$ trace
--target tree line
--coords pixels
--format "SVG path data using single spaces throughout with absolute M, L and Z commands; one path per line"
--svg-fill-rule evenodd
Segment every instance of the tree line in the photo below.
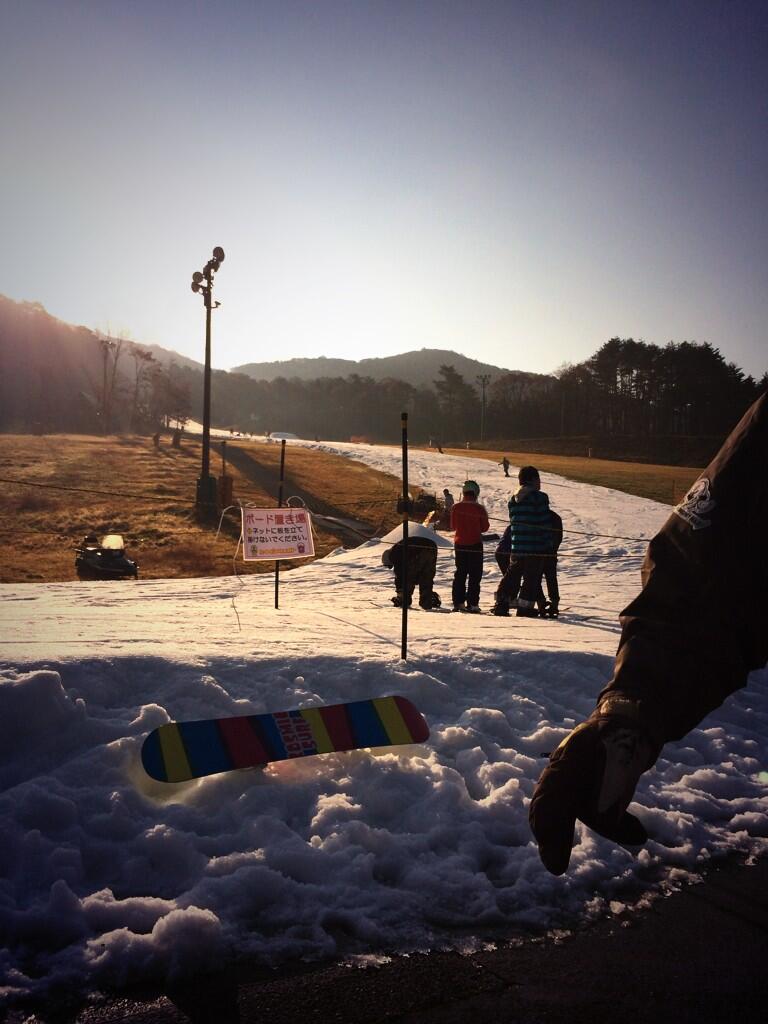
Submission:
M 442 365 L 432 387 L 416 387 L 400 379 L 380 381 L 354 375 L 305 381 L 281 378 L 271 381 L 254 381 L 240 374 L 213 373 L 211 410 L 221 424 L 223 410 L 235 429 L 250 432 L 291 431 L 303 436 L 339 440 L 361 435 L 375 441 L 398 441 L 401 410 L 409 413 L 412 439 L 459 447 L 470 441 L 612 435 L 643 437 L 724 436 L 758 395 L 768 388 L 768 372 L 758 381 L 727 361 L 713 345 L 684 342 L 660 346 L 631 339 L 612 338 L 580 364 L 562 366 L 552 377 L 509 372 L 483 384 L 466 380 L 450 365 Z M 202 400 L 192 386 L 192 371 L 187 370 L 194 414 L 198 416 Z
M 456 447 L 514 440 L 603 436 L 653 439 L 697 436 L 724 437 L 752 401 L 768 387 L 768 372 L 757 381 L 725 358 L 712 345 L 686 341 L 659 346 L 632 339 L 612 338 L 582 363 L 564 365 L 553 376 L 515 372 L 467 380 L 450 364 L 441 365 L 430 387 L 395 379 L 378 380 L 356 374 L 307 380 L 294 379 L 256 380 L 242 373 L 212 372 L 211 424 L 243 433 L 293 432 L 302 437 L 338 440 L 357 438 L 396 443 L 400 437 L 400 413 L 409 412 L 411 440 Z M 202 419 L 203 377 L 199 368 L 162 363 L 138 344 L 58 322 L 37 303 L 15 303 L 0 296 L 0 431 L 150 432 L 171 420 Z

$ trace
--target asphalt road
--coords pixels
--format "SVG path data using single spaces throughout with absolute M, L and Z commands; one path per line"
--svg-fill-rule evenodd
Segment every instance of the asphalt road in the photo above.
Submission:
M 768 1020 L 768 857 L 750 867 L 731 862 L 710 870 L 701 884 L 688 886 L 658 901 L 648 910 L 611 917 L 561 939 L 532 940 L 467 956 L 451 953 L 400 957 L 380 966 L 364 969 L 335 965 L 286 974 L 250 972 L 242 968 L 228 976 L 200 980 L 199 985 L 153 999 L 123 998 L 84 1008 L 67 1005 L 65 997 L 43 1013 L 12 1011 L 4 1024 L 290 1024 L 466 1024 L 518 1022 L 522 1024 L 664 1024 L 711 1024 Z

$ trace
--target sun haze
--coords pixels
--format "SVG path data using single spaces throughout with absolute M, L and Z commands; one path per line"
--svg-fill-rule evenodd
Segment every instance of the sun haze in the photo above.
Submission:
M 11 298 L 40 301 L 56 316 L 202 358 L 202 304 L 189 290 L 190 277 L 220 244 L 227 255 L 218 279 L 213 365 L 224 369 L 250 361 L 319 355 L 361 359 L 428 347 L 456 350 L 499 366 L 544 372 L 586 358 L 611 336 L 708 342 L 758 377 L 764 370 L 766 235 L 765 28 L 759 4 L 706 4 L 426 2 L 136 3 L 29 0 L 4 6 L 0 58 L 2 154 L 0 289 Z

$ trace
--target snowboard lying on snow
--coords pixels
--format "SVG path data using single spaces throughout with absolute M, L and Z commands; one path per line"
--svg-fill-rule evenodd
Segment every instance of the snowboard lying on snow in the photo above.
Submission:
M 165 724 L 154 730 L 145 739 L 141 753 L 143 766 L 149 777 L 164 782 L 181 782 L 235 769 L 260 766 L 276 761 L 338 751 L 421 742 L 429 736 L 428 724 L 413 704 L 401 695 L 283 712 Z

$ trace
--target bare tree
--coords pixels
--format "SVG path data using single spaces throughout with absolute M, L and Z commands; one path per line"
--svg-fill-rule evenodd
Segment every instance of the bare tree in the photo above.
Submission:
M 153 354 L 134 345 L 130 353 L 134 363 L 134 385 L 131 412 L 131 428 L 134 432 L 138 429 L 140 420 L 144 417 L 140 416 L 140 396 L 148 383 L 152 365 L 156 362 Z

